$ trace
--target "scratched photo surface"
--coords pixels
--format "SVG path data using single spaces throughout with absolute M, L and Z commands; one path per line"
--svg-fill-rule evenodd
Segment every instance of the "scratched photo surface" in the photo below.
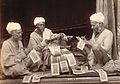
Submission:
M 35 17 L 44 17 L 45 21 L 45 28 L 51 29 L 53 33 L 64 33 L 67 37 L 74 36 L 68 40 L 67 44 L 73 48 L 77 45 L 78 39 L 76 39 L 76 35 L 77 36 L 81 37 L 82 36 L 89 40 L 91 39 L 93 31 L 92 31 L 90 23 L 90 19 L 89 21 L 91 15 L 97 12 L 101 12 L 104 14 L 105 18 L 105 24 L 104 22 L 105 27 L 112 31 L 114 38 L 113 37 L 112 54 L 112 59 L 117 60 L 119 59 L 120 52 L 120 0 L 0 0 L 0 52 L 1 52 L 2 45 L 4 41 L 11 37 L 11 35 L 7 32 L 6 27 L 9 21 L 10 22 L 18 22 L 21 26 L 22 32 L 22 41 L 24 48 L 27 48 L 29 43 L 30 37 L 30 35 L 35 29 L 34 21 Z M 80 84 L 87 83 L 92 83 L 96 84 L 100 82 L 101 82 L 99 78 L 99 74 L 91 76 L 90 74 L 87 74 L 79 76 L 78 73 L 83 74 L 83 72 L 75 71 L 73 72 L 77 74 L 73 76 L 72 70 L 67 68 L 70 66 L 66 62 L 68 63 L 67 59 L 62 59 L 64 63 L 61 65 L 59 63 L 59 73 L 60 75 L 51 76 L 50 69 L 48 71 L 44 72 L 39 72 L 35 73 L 35 77 L 37 75 L 38 78 L 40 78 L 39 83 L 45 83 L 49 84 L 58 83 L 82 83 Z M 21 84 L 23 79 L 23 77 L 16 77 L 12 78 L 10 77 L 6 77 L 3 73 L 1 67 L 1 60 L 0 61 L 0 84 L 17 84 L 15 83 Z M 114 76 L 116 77 L 110 77 L 110 83 L 112 78 L 114 81 L 115 79 L 114 83 L 120 82 L 118 76 Z M 66 72 L 62 73 L 60 66 L 63 66 L 65 64 L 67 65 L 62 68 L 66 67 L 65 68 Z M 113 69 L 112 66 L 108 65 L 109 67 L 105 68 L 108 70 Z M 79 61 L 85 61 L 87 60 L 81 58 Z M 32 74 L 31 80 L 34 76 Z M 119 73 L 120 69 L 117 69 Z M 1 54 L 0 53 L 0 58 L 1 58 Z M 94 73 L 94 71 L 91 72 Z M 88 79 L 89 81 L 86 80 Z M 29 82 L 32 83 L 31 81 Z

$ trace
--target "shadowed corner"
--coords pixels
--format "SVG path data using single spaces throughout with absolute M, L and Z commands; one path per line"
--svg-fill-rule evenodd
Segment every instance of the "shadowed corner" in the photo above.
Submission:
M 5 77 L 2 71 L 1 64 L 1 50 L 2 44 L 4 40 L 3 38 L 0 42 L 0 80 L 3 79 L 5 79 Z

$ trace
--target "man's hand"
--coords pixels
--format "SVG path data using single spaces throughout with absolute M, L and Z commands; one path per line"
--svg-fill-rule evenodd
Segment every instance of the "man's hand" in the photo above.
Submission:
M 50 40 L 46 39 L 45 38 L 45 42 L 43 42 L 43 46 L 47 46 L 45 45 L 49 44 Z
M 64 38 L 65 34 L 63 33 L 59 33 L 59 37 L 62 38 Z
M 92 49 L 95 50 L 100 50 L 101 47 L 100 44 L 96 43 L 92 45 Z
M 44 47 L 37 45 L 39 46 L 34 47 L 35 50 L 38 51 L 42 49 Z
M 45 39 L 45 41 L 42 41 L 41 44 L 42 47 L 46 46 L 49 41 L 50 40 Z
M 77 36 L 75 37 L 79 40 L 83 39 L 82 40 L 86 41 L 88 40 L 84 37 L 86 36 L 80 36 L 82 37 Z
M 21 62 L 22 58 L 21 60 L 20 55 L 19 53 L 14 60 L 17 64 L 18 63 Z
M 86 36 L 80 36 L 82 37 L 77 36 L 76 38 L 79 40 L 82 40 L 80 39 L 84 40 L 85 44 L 87 44 L 91 46 L 92 46 L 92 42 L 87 40 L 85 37 Z
M 45 41 L 42 42 L 38 44 L 39 45 L 34 46 L 34 48 L 36 51 L 40 51 L 41 50 L 47 45 Z
M 85 37 L 87 36 L 81 36 L 81 39 L 85 40 L 86 42 L 87 40 Z
M 79 40 L 82 39 L 78 36 L 75 37 Z

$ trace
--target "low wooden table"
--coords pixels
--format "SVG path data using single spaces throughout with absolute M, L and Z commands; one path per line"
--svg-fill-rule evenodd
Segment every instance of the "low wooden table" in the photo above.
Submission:
M 120 76 L 115 74 L 109 74 L 108 78 L 108 82 L 101 82 L 99 77 L 98 74 L 93 75 L 91 74 L 84 74 L 82 75 L 62 75 L 54 77 L 49 77 L 41 78 L 41 81 L 38 83 L 34 83 L 30 82 L 29 84 L 120 84 Z M 4 80 L 0 80 L 0 84 L 22 84 L 22 79 L 6 79 Z
M 40 83 L 35 83 L 38 84 L 78 84 L 76 83 L 81 84 L 104 84 L 100 81 L 99 77 L 77 77 L 69 78 L 63 77 L 65 78 L 42 78 Z M 22 79 L 7 79 L 5 80 L 0 80 L 0 84 L 22 84 Z M 103 83 L 106 84 L 120 84 L 120 76 L 110 76 L 109 78 L 108 76 L 108 81 L 109 79 L 108 83 Z M 34 83 L 30 82 L 32 83 L 28 83 L 31 84 L 36 84 Z

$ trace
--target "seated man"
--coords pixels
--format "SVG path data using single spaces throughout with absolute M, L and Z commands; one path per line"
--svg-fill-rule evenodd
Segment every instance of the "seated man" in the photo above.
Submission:
M 1 64 L 3 72 L 5 75 L 6 76 L 12 76 L 12 77 L 20 75 L 30 74 L 31 73 L 27 70 L 26 65 L 27 67 L 26 63 L 27 65 L 27 60 L 25 60 L 27 57 L 25 51 L 23 49 L 23 45 L 21 41 L 22 39 L 22 32 L 20 24 L 15 22 L 9 22 L 7 25 L 6 29 L 11 36 L 10 38 L 4 41 L 2 46 L 1 53 Z
M 30 67 L 32 68 L 32 71 L 39 71 L 40 69 L 44 71 L 46 70 L 46 68 L 50 66 L 50 59 L 51 53 L 48 48 L 48 44 L 49 46 L 53 41 L 54 40 L 61 37 L 63 35 L 59 34 L 53 34 L 51 30 L 47 28 L 45 28 L 45 19 L 42 17 L 36 17 L 34 20 L 34 24 L 36 27 L 36 28 L 30 35 L 29 43 L 28 45 L 28 49 L 31 50 L 34 48 L 37 52 L 42 60 L 42 62 L 40 62 L 40 61 L 34 64 L 35 63 L 31 63 Z M 64 44 L 63 42 L 62 45 Z
M 96 13 L 90 16 L 90 21 L 91 27 L 93 31 L 92 38 L 88 41 L 84 38 L 83 38 L 86 44 L 84 49 L 85 49 L 86 52 L 90 54 L 86 54 L 89 56 L 87 56 L 89 64 L 92 68 L 100 68 L 107 62 L 111 59 L 111 53 L 113 41 L 113 33 L 109 30 L 104 27 L 104 15 L 100 12 L 98 13 Z

